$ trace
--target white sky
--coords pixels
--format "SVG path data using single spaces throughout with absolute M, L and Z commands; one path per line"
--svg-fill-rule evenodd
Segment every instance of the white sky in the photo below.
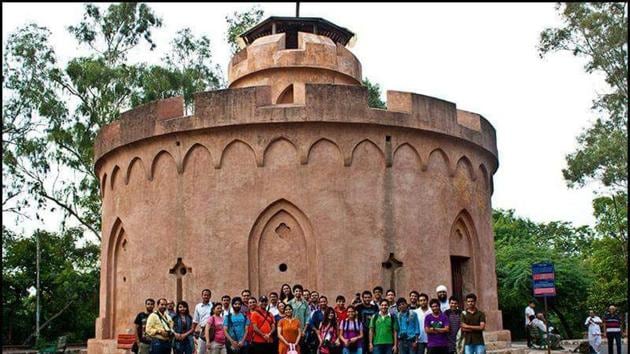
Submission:
M 540 60 L 536 48 L 540 32 L 546 27 L 561 25 L 552 3 L 530 4 L 342 3 L 300 3 L 300 17 L 322 17 L 357 34 L 357 41 L 352 50 L 362 63 L 363 74 L 386 90 L 410 91 L 455 102 L 459 108 L 481 114 L 496 127 L 500 166 L 494 177 L 495 190 L 492 200 L 494 208 L 515 209 L 517 214 L 539 222 L 558 220 L 574 222 L 575 226 L 594 223 L 591 205 L 593 188 L 575 190 L 567 188 L 560 171 L 565 165 L 565 155 L 575 150 L 577 135 L 594 120 L 595 115 L 590 109 L 592 100 L 607 89 L 602 77 L 584 73 L 584 60 L 567 53 L 554 53 Z M 153 3 L 149 5 L 163 20 L 163 27 L 152 34 L 158 48 L 154 54 L 147 55 L 147 46 L 142 46 L 133 59 L 157 63 L 177 30 L 189 26 L 196 35 L 206 35 L 210 38 L 215 63 L 221 65 L 225 79 L 230 54 L 225 39 L 226 26 L 225 17 L 232 12 L 249 9 L 254 3 Z M 80 22 L 84 6 L 79 3 L 2 3 L 2 26 L 3 50 L 9 34 L 18 27 L 30 21 L 49 28 L 53 33 L 50 40 L 62 64 L 81 50 L 64 27 Z M 295 16 L 295 3 L 261 3 L 266 16 Z M 36 228 L 34 224 L 21 224 L 27 231 Z M 49 223 L 47 229 L 56 229 Z

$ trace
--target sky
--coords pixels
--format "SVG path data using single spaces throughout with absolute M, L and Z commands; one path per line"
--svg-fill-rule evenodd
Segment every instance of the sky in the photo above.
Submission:
M 300 16 L 324 18 L 355 33 L 358 39 L 351 49 L 362 63 L 363 76 L 380 85 L 383 90 L 408 91 L 435 97 L 456 103 L 457 108 L 482 114 L 496 128 L 500 167 L 494 177 L 493 208 L 515 209 L 516 214 L 537 222 L 568 221 L 576 225 L 594 225 L 591 202 L 596 191 L 593 186 L 572 190 L 566 185 L 561 170 L 566 167 L 565 156 L 577 149 L 576 137 L 595 120 L 596 114 L 591 110 L 592 100 L 608 90 L 602 75 L 584 73 L 585 59 L 575 57 L 568 53 L 554 53 L 540 59 L 536 47 L 543 28 L 560 26 L 562 22 L 553 3 L 483 4 L 439 3 L 300 3 Z M 163 20 L 163 26 L 152 34 L 158 48 L 148 56 L 148 45 L 139 46 L 138 54 L 130 55 L 131 60 L 157 64 L 177 31 L 187 26 L 197 35 L 210 37 L 214 63 L 220 65 L 225 79 L 230 53 L 225 39 L 227 14 L 251 8 L 255 3 L 153 3 L 149 5 Z M 78 46 L 66 29 L 67 25 L 76 24 L 82 19 L 83 3 L 2 3 L 2 27 L 3 49 L 9 34 L 28 22 L 34 22 L 51 30 L 50 40 L 61 64 L 80 53 L 86 53 L 86 49 Z M 295 16 L 295 3 L 265 3 L 260 5 L 267 16 Z M 35 224 L 21 223 L 25 231 L 33 230 Z M 55 230 L 53 219 L 46 227 Z

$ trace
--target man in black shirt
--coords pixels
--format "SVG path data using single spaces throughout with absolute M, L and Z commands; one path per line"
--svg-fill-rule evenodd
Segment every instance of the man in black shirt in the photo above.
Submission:
M 145 312 L 138 313 L 133 323 L 136 325 L 136 336 L 137 334 L 136 342 L 138 349 L 138 354 L 148 354 L 150 349 L 150 345 L 151 341 L 150 338 L 144 336 L 147 319 L 151 313 L 153 313 L 155 302 L 153 299 L 149 298 L 145 300 Z
M 379 307 L 371 303 L 372 301 L 372 294 L 369 290 L 365 290 L 362 294 L 362 300 L 363 302 L 355 307 L 359 318 L 363 325 L 363 349 L 365 354 L 369 353 L 369 325 L 371 318 L 379 312 Z

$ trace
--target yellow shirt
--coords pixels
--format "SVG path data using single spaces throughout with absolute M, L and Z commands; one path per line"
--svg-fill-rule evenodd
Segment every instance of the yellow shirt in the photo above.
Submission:
M 164 321 L 161 320 L 157 311 L 149 315 L 146 325 L 146 331 L 147 335 L 153 338 L 164 340 L 168 340 L 170 337 L 162 335 L 164 330 L 168 331 L 173 327 L 173 322 L 169 315 L 165 312 L 162 316 Z M 164 323 L 165 320 L 168 325 L 168 328 Z

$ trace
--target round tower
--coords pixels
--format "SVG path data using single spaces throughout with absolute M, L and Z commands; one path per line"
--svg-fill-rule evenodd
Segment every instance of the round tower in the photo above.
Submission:
M 246 32 L 241 37 L 248 45 L 233 56 L 228 69 L 229 88 L 237 88 L 257 86 L 269 86 L 271 90 L 271 99 L 273 104 L 304 104 L 305 84 L 361 85 L 362 76 L 360 62 L 345 46 L 354 35 L 352 32 L 320 18 L 271 17 Z
M 102 128 L 95 141 L 95 174 L 99 177 L 102 202 L 102 237 L 99 317 L 96 321 L 96 338 L 89 341 L 88 353 L 115 353 L 116 335 L 135 330 L 131 319 L 143 309 L 143 299 L 163 297 L 197 303 L 202 289 L 212 289 L 212 302 L 224 294 L 235 295 L 248 288 L 256 296 L 279 290 L 282 283 L 299 284 L 333 298 L 340 293 L 350 300 L 355 292 L 381 285 L 405 296 L 412 290 L 433 294 L 437 285 L 447 285 L 449 295 L 478 294 L 478 307 L 487 313 L 487 330 L 502 329 L 501 314 L 498 308 L 491 198 L 494 174 L 499 166 L 495 130 L 481 115 L 458 109 L 455 103 L 411 92 L 387 91 L 387 109 L 369 108 L 367 89 L 361 85 L 361 64 L 345 46 L 353 33 L 322 19 L 271 17 L 242 35 L 247 46 L 236 54 L 229 65 L 229 89 L 197 93 L 194 97 L 194 114 L 184 115 L 182 96 L 151 102 L 122 113 L 120 119 Z

